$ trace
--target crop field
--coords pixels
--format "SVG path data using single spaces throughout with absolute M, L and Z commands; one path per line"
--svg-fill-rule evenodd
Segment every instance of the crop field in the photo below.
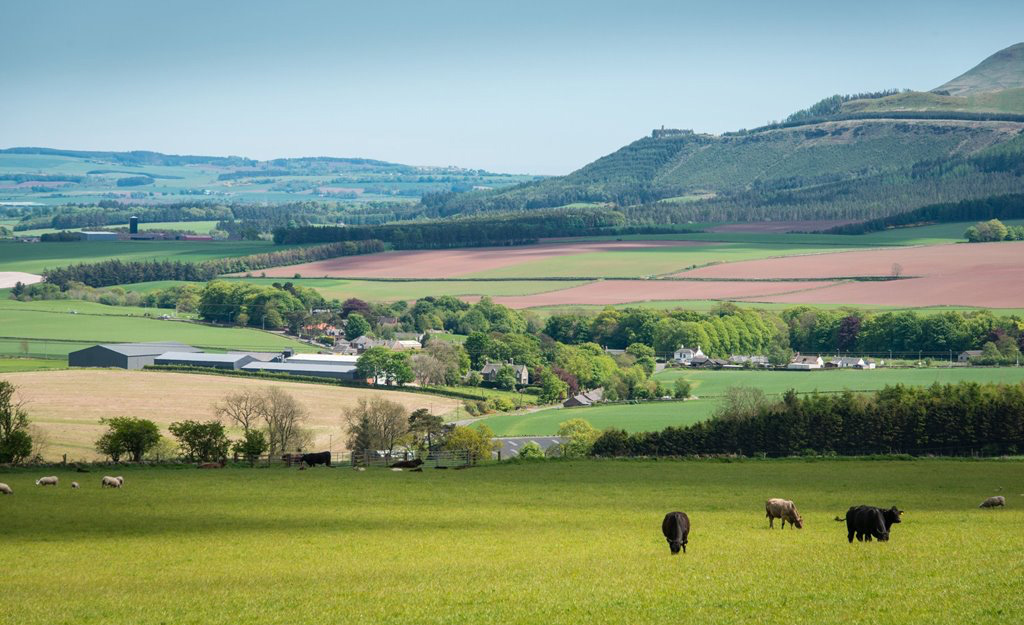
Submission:
M 582 408 L 549 408 L 532 412 L 504 414 L 488 417 L 480 421 L 500 436 L 547 436 L 556 434 L 560 423 L 572 418 L 582 418 L 598 429 L 613 427 L 633 432 L 661 430 L 669 426 L 685 426 L 711 417 L 719 406 L 722 397 L 730 387 L 740 386 L 757 388 L 774 397 L 792 389 L 799 393 L 855 391 L 877 391 L 888 385 L 927 386 L 936 383 L 974 382 L 1015 384 L 1024 382 L 1024 367 L 982 368 L 954 367 L 947 368 L 793 371 L 722 370 L 714 371 L 673 368 L 656 374 L 655 378 L 670 388 L 675 380 L 681 377 L 691 382 L 691 393 L 697 398 L 685 401 L 656 401 L 633 404 L 608 404 Z
M 0 354 L 11 354 L 55 357 L 100 342 L 136 342 L 177 341 L 191 345 L 222 349 L 253 350 L 279 350 L 289 346 L 299 351 L 311 351 L 313 347 L 276 334 L 248 328 L 217 327 L 179 320 L 160 320 L 159 315 L 174 313 L 168 310 L 110 306 L 77 300 L 53 300 L 28 302 L 0 299 Z
M 504 296 L 530 295 L 569 288 L 585 284 L 585 281 L 512 281 L 418 281 L 378 281 L 323 278 L 288 279 L 295 284 L 314 288 L 326 298 L 344 300 L 351 297 L 372 301 L 392 302 L 400 300 L 409 301 L 428 296 Z M 246 278 L 242 280 L 264 285 L 285 281 L 281 278 Z
M 26 409 L 31 422 L 42 429 L 49 441 L 46 457 L 59 459 L 65 452 L 70 459 L 92 460 L 97 457 L 92 445 L 105 429 L 99 423 L 100 418 L 118 416 L 137 416 L 152 420 L 165 430 L 170 423 L 187 419 L 204 421 L 216 418 L 213 405 L 229 394 L 243 390 L 279 387 L 293 395 L 309 412 L 308 427 L 312 430 L 316 449 L 344 450 L 347 430 L 342 421 L 342 411 L 361 398 L 382 395 L 405 406 L 410 412 L 419 408 L 428 408 L 435 414 L 445 414 L 456 409 L 460 400 L 427 394 L 353 388 L 309 383 L 159 371 L 130 371 L 114 369 L 87 369 L 75 368 L 61 371 L 42 371 L 0 374 L 18 388 L 19 397 L 27 401 Z
M 485 424 L 498 436 L 542 436 L 555 435 L 561 423 L 570 419 L 582 418 L 599 430 L 613 427 L 633 432 L 658 431 L 670 426 L 685 426 L 710 418 L 719 404 L 715 400 L 689 400 L 685 401 L 658 401 L 635 404 L 613 404 L 569 409 L 557 407 L 540 410 L 534 412 L 502 414 L 485 418 L 477 423 Z
M 19 271 L 38 274 L 47 268 L 66 266 L 74 263 L 93 262 L 110 259 L 133 260 L 165 260 L 198 261 L 268 252 L 284 248 L 267 241 L 100 241 L 25 243 L 9 241 L 0 241 L 0 271 Z
M 18 574 L 0 576 L 2 625 L 210 623 L 541 623 L 575 625 L 580 623 L 955 624 L 1010 623 L 1024 608 L 1020 552 L 1024 513 L 1024 466 L 1018 461 L 785 461 L 714 462 L 710 461 L 561 461 L 489 465 L 466 471 L 393 472 L 389 471 L 242 469 L 207 471 L 116 467 L 125 480 L 124 489 L 100 489 L 101 469 L 85 475 L 65 470 L 5 470 L 0 475 L 16 495 L 0 498 L 5 527 L 0 569 Z M 857 504 L 900 507 L 905 513 L 889 542 L 847 543 L 845 525 L 831 519 Z M 762 502 L 775 495 L 795 500 L 805 521 L 803 530 L 768 530 Z M 659 528 L 663 515 L 671 510 L 684 510 L 692 520 L 687 553 L 672 557 Z M 1007 494 L 1007 509 L 978 510 L 979 501 L 997 492 Z M 50 473 L 61 478 L 58 488 L 35 487 L 32 481 Z M 67 487 L 72 479 L 84 484 L 78 491 Z
M 63 369 L 67 367 L 66 361 L 56 359 L 34 358 L 20 358 L 0 357 L 0 374 L 18 372 Z

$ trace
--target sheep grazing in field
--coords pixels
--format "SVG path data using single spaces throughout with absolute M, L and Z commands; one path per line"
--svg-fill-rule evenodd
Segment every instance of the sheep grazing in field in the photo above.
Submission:
M 71 488 L 74 489 L 79 489 L 80 487 L 79 483 L 75 481 L 71 483 Z
M 795 505 L 792 501 L 779 498 L 770 498 L 765 503 L 766 517 L 769 518 L 769 527 L 773 529 L 773 523 L 775 518 L 780 518 L 782 522 L 781 526 L 784 530 L 787 520 L 792 528 L 802 529 L 802 518 Z
M 115 480 L 116 479 L 117 479 L 122 487 L 123 487 L 125 480 L 123 476 L 116 476 Z
M 116 488 L 121 488 L 122 484 L 122 478 L 109 476 L 103 476 L 101 483 L 101 488 L 107 488 L 105 487 Z
M 392 470 L 390 471 L 399 472 L 403 471 L 403 469 L 402 468 L 394 467 L 390 469 Z
M 1005 507 L 1005 496 L 994 496 L 988 498 L 981 503 L 978 507 L 980 508 L 984 508 Z
M 662 526 L 663 533 L 669 545 L 672 555 L 678 555 L 680 548 L 685 555 L 688 541 L 688 534 L 690 530 L 690 522 L 688 516 L 682 512 L 670 512 L 664 518 Z
M 5 495 L 13 495 L 13 490 L 5 483 L 0 483 L 0 494 Z
M 353 467 L 354 470 L 360 472 L 365 472 L 366 470 L 366 468 L 361 466 L 357 466 Z
M 47 476 L 39 479 L 34 483 L 37 485 L 46 486 L 48 485 L 57 486 L 59 481 L 58 477 L 54 476 Z

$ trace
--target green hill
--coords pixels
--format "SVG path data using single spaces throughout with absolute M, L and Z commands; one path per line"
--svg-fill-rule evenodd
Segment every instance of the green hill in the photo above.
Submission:
M 1019 43 L 995 53 L 967 72 L 933 90 L 933 92 L 942 95 L 960 96 L 1014 89 L 1024 88 L 1024 43 Z
M 563 206 L 582 202 L 608 205 L 620 209 L 635 223 L 678 223 L 688 221 L 734 221 L 776 219 L 865 219 L 882 217 L 932 204 L 1024 192 L 1024 43 L 992 55 L 974 69 L 944 86 L 956 92 L 887 91 L 827 98 L 779 123 L 756 129 L 718 135 L 660 129 L 568 175 L 486 192 L 424 196 L 423 203 L 427 215 L 442 216 L 467 212 L 520 210 Z

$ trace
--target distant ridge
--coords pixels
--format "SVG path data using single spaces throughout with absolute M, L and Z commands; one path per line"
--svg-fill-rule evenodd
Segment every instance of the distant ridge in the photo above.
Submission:
M 933 90 L 932 93 L 943 95 L 960 96 L 994 92 L 1009 89 L 1024 88 L 1024 41 L 998 51 L 967 72 Z

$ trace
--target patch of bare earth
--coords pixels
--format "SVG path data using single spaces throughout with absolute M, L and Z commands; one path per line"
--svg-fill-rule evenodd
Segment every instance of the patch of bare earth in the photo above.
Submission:
M 832 285 L 827 281 L 785 282 L 742 282 L 638 280 L 605 280 L 561 290 L 524 296 L 511 296 L 495 297 L 494 301 L 513 308 L 527 308 L 545 306 L 578 305 L 611 305 L 645 301 L 668 300 L 697 300 L 742 299 L 766 296 L 799 290 L 824 287 Z
M 461 276 L 559 256 L 606 251 L 618 251 L 665 247 L 701 246 L 706 242 L 674 241 L 608 241 L 604 242 L 584 242 L 542 243 L 537 245 L 439 250 L 400 251 L 329 259 L 310 263 L 267 269 L 266 275 L 272 277 L 291 277 L 297 273 L 305 277 L 350 277 L 409 278 L 444 278 Z
M 1024 307 L 1024 289 L 1019 287 L 1024 279 L 1024 241 L 980 244 L 955 244 L 920 247 L 893 248 L 737 262 L 706 267 L 677 275 L 688 277 L 717 278 L 785 278 L 826 279 L 847 276 L 890 276 L 896 273 L 910 278 L 884 282 L 847 282 L 826 288 L 757 298 L 759 301 L 788 303 L 917 306 L 957 305 L 978 307 L 1011 308 Z
M 19 282 L 27 285 L 37 283 L 42 281 L 42 276 L 34 274 L 22 272 L 0 272 L 0 288 L 9 288 L 13 287 Z
M 99 423 L 100 418 L 116 416 L 134 416 L 149 419 L 157 423 L 166 435 L 170 423 L 187 419 L 204 421 L 216 418 L 213 405 L 232 392 L 279 386 L 295 397 L 310 412 L 307 426 L 315 435 L 313 450 L 327 450 L 330 444 L 335 451 L 344 450 L 347 433 L 342 421 L 342 411 L 360 399 L 380 395 L 405 406 L 410 411 L 424 407 L 439 415 L 454 410 L 459 401 L 440 396 L 291 382 L 166 372 L 95 369 L 71 369 L 67 370 L 5 374 L 1 376 L 18 387 L 19 396 L 27 402 L 26 409 L 33 424 L 40 427 L 49 440 L 48 458 L 59 458 L 66 453 L 70 459 L 97 459 L 93 444 L 105 429 Z

